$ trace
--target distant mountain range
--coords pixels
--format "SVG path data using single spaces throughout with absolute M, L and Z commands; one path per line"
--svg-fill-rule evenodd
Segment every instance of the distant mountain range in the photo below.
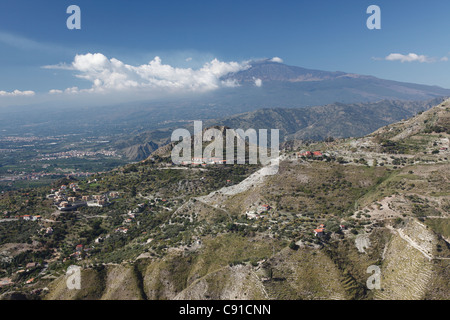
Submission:
M 237 115 L 222 119 L 207 121 L 206 124 L 218 124 L 233 128 L 241 128 L 245 130 L 249 128 L 260 129 L 279 129 L 281 137 L 286 141 L 295 139 L 310 140 L 322 140 L 328 137 L 342 138 L 347 137 L 359 137 L 370 133 L 381 127 L 415 115 L 419 111 L 426 110 L 442 102 L 443 98 L 437 98 L 423 102 L 413 102 L 385 100 L 373 103 L 361 103 L 347 104 L 337 103 L 314 107 L 295 109 L 284 109 L 280 108 L 260 110 Z
M 234 129 L 279 129 L 281 141 L 298 140 L 322 140 L 329 137 L 337 138 L 360 137 L 368 134 L 382 127 L 412 116 L 421 111 L 427 110 L 443 101 L 443 97 L 426 101 L 394 101 L 386 100 L 374 103 L 362 103 L 348 104 L 336 103 L 317 107 L 289 109 L 285 108 L 263 109 L 218 119 L 206 120 L 203 127 L 222 126 Z M 124 148 L 128 145 L 134 146 L 124 149 L 129 160 L 142 160 L 160 147 L 168 144 L 172 130 L 168 128 L 143 133 L 133 136 L 129 141 L 125 140 L 116 145 L 117 148 Z M 192 123 L 188 123 L 183 126 L 192 130 Z M 152 148 L 148 148 L 150 140 Z M 141 152 L 148 149 L 148 153 Z
M 380 79 L 375 77 L 341 72 L 332 72 L 307 69 L 269 61 L 253 62 L 249 69 L 233 74 L 226 75 L 225 80 L 235 79 L 241 86 L 235 90 L 219 95 L 217 102 L 244 105 L 258 104 L 259 108 L 270 107 L 299 107 L 330 104 L 337 102 L 345 103 L 366 102 L 373 102 L 381 100 L 423 100 L 450 95 L 450 90 L 434 86 L 421 85 Z M 255 83 L 257 79 L 261 80 L 259 88 Z
M 252 62 L 249 69 L 228 75 L 224 78 L 238 80 L 240 83 L 245 82 L 254 82 L 255 78 L 260 79 L 265 82 L 273 82 L 277 81 L 286 82 L 304 82 L 317 81 L 334 80 L 340 78 L 347 77 L 370 78 L 374 77 L 370 77 L 355 75 L 351 75 L 344 72 L 332 72 L 317 70 L 313 70 L 295 66 L 290 66 L 280 63 L 267 60 L 256 62 Z

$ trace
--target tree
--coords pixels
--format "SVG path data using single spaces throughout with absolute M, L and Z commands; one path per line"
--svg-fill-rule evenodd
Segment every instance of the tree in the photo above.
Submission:
M 296 244 L 294 240 L 289 244 L 289 248 L 292 250 L 296 250 L 294 251 L 298 250 L 299 246 Z
M 137 193 L 136 188 L 134 185 L 131 187 L 131 197 L 136 197 Z
M 373 167 L 377 167 L 378 166 L 378 162 L 375 158 L 373 161 Z

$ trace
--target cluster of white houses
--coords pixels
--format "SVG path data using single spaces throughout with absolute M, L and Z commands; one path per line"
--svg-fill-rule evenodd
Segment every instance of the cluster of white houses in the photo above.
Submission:
M 128 228 L 123 227 L 119 227 L 115 229 L 116 234 L 118 232 L 125 234 L 127 234 L 128 230 Z
M 119 197 L 119 193 L 113 191 L 100 195 L 83 195 L 79 197 L 75 196 L 67 196 L 64 190 L 67 190 L 67 186 L 63 185 L 58 190 L 52 189 L 52 193 L 46 197 L 53 199 L 54 203 L 60 211 L 73 211 L 80 207 L 86 206 L 91 207 L 104 207 L 109 205 L 111 199 L 115 199 Z M 68 187 L 75 192 L 80 190 L 76 184 L 72 184 Z
M 43 218 L 39 215 L 34 216 L 30 215 L 24 215 L 20 217 L 22 218 L 22 219 L 26 221 L 39 221 Z
M 202 166 L 210 165 L 221 164 L 225 164 L 226 162 L 227 161 L 219 158 L 199 158 L 195 157 L 190 160 L 192 161 L 184 161 L 180 164 L 185 165 L 190 165 L 197 166 L 204 165 Z
M 255 210 L 251 211 L 247 211 L 246 214 L 249 219 L 259 219 L 261 218 L 272 209 L 269 204 L 264 204 L 257 207 L 256 212 Z

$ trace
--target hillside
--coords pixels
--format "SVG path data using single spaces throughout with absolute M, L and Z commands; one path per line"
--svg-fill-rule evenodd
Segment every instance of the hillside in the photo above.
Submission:
M 432 99 L 434 100 L 423 102 L 383 101 L 374 103 L 342 104 L 338 103 L 302 109 L 267 109 L 238 115 L 224 119 L 216 120 L 222 124 L 234 128 L 241 128 L 245 129 L 252 128 L 258 129 L 263 128 L 278 128 L 284 140 L 302 139 L 307 140 L 322 140 L 328 137 L 342 138 L 364 136 L 384 126 L 412 116 L 417 112 L 429 109 L 442 101 L 442 99 Z
M 45 196 L 49 189 L 0 196 L 0 211 L 7 211 L 10 220 L 0 221 L 1 278 L 11 280 L 12 284 L 0 288 L 4 300 L 18 295 L 39 299 L 449 299 L 450 227 L 450 194 L 449 131 L 450 99 L 414 117 L 384 127 L 364 137 L 304 144 L 297 142 L 282 152 L 278 174 L 268 175 L 266 168 L 244 165 L 175 166 L 165 157 L 167 150 L 157 158 L 122 168 L 78 183 L 78 190 L 71 196 L 118 193 L 108 206 L 101 208 L 82 207 L 72 213 L 57 213 Z M 67 290 L 65 270 L 73 263 L 83 268 L 81 290 Z M 381 271 L 381 290 L 369 290 L 366 284 L 369 266 L 378 266 Z M 43 221 L 14 221 L 14 217 L 28 212 L 42 212 Z M 43 235 L 37 231 L 50 225 L 53 229 L 52 235 Z M 27 270 L 26 264 L 37 261 L 46 266 Z M 73 254 L 80 243 L 86 248 L 79 254 Z M 319 237 L 313 231 L 323 224 L 324 229 Z M 320 151 L 321 155 L 311 156 L 305 151 Z

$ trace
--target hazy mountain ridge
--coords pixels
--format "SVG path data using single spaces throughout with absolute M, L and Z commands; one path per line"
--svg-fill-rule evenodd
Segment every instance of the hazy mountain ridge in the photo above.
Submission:
M 281 141 L 286 141 L 294 139 L 309 140 L 321 140 L 333 136 L 334 138 L 355 137 L 366 135 L 386 125 L 412 116 L 418 112 L 426 110 L 442 101 L 442 97 L 426 101 L 382 101 L 375 103 L 362 103 L 346 105 L 337 103 L 330 105 L 296 109 L 264 109 L 236 115 L 222 119 L 206 120 L 203 127 L 218 125 L 225 126 L 229 128 L 246 130 L 250 128 L 257 129 L 279 129 Z M 171 129 L 163 131 L 159 130 L 138 134 L 130 140 L 117 145 L 122 148 L 128 144 L 139 143 L 136 148 L 150 141 L 162 147 L 170 142 Z M 134 158 L 135 154 L 129 153 L 129 159 L 143 160 L 141 156 Z M 185 127 L 192 130 L 193 123 L 188 123 Z M 155 136 L 158 140 L 152 140 Z M 151 152 L 146 155 L 151 156 Z
M 234 79 L 241 83 L 242 82 L 254 82 L 255 79 L 260 79 L 265 82 L 275 81 L 288 82 L 317 81 L 330 80 L 345 76 L 352 76 L 344 72 L 331 72 L 316 70 L 312 70 L 294 66 L 289 66 L 281 63 L 268 61 L 251 62 L 251 66 L 249 69 L 225 76 L 224 79 Z M 354 75 L 358 77 L 363 77 L 365 76 L 360 76 Z
M 233 128 L 239 128 L 246 129 L 251 128 L 260 129 L 275 128 L 280 130 L 281 134 L 285 141 L 291 139 L 302 139 L 321 140 L 331 136 L 338 138 L 363 136 L 372 132 L 381 127 L 389 124 L 412 116 L 417 112 L 426 110 L 444 99 L 434 99 L 426 102 L 381 101 L 376 103 L 356 104 L 345 105 L 340 103 L 322 106 L 300 109 L 266 109 L 234 116 L 221 120 L 216 120 L 220 123 Z

